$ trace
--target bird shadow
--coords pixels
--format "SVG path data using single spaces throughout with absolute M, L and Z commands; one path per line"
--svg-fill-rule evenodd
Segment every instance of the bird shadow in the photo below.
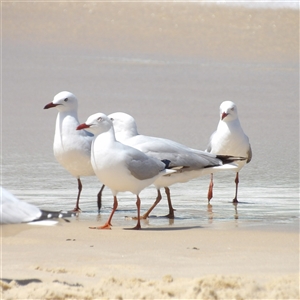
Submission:
M 140 230 L 143 231 L 176 231 L 189 230 L 194 229 L 205 228 L 201 226 L 185 226 L 183 227 L 144 227 Z M 133 230 L 130 228 L 125 228 L 122 230 Z
M 228 201 L 228 203 L 230 203 L 235 206 L 247 204 L 247 205 L 249 204 L 252 205 L 250 204 L 254 204 L 256 203 L 245 201 L 240 201 L 236 202 Z

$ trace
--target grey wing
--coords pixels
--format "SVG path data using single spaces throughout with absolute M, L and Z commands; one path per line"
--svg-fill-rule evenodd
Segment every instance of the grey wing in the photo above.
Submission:
M 158 175 L 160 171 L 164 169 L 166 165 L 162 162 L 154 158 L 149 157 L 143 153 L 138 150 L 134 149 L 134 155 L 130 155 L 128 161 L 127 166 L 131 174 L 136 178 L 140 180 L 143 180 L 152 178 Z
M 189 170 L 203 168 L 211 164 L 215 165 L 219 165 L 219 160 L 214 156 L 206 152 L 189 148 L 189 147 L 167 139 L 143 136 L 139 135 L 127 140 L 127 143 L 137 149 L 144 153 L 148 156 L 161 160 L 166 159 L 170 161 L 170 167 L 184 167 Z
M 166 139 L 144 136 L 136 136 L 128 140 L 128 141 L 133 147 L 141 151 L 147 155 L 156 159 L 160 160 L 166 159 L 170 161 L 170 168 L 179 167 L 188 167 L 199 168 L 204 167 L 206 162 L 200 159 L 198 155 L 193 153 L 193 150 L 183 145 L 173 141 Z

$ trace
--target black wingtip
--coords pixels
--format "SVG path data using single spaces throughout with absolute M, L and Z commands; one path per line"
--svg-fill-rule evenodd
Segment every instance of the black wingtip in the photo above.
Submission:
M 171 162 L 170 160 L 164 159 L 162 160 L 161 161 L 167 166 L 164 168 L 168 169 Z
M 243 161 L 248 159 L 245 157 L 234 156 L 228 155 L 216 155 L 216 158 L 220 159 L 223 163 L 224 164 L 233 163 L 231 162 L 239 161 Z

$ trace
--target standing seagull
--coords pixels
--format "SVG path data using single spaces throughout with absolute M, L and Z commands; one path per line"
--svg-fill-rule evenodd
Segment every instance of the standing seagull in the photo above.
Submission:
M 93 227 L 93 229 L 110 229 L 112 217 L 118 206 L 117 196 L 118 192 L 122 192 L 129 191 L 136 195 L 137 199 L 136 203 L 137 209 L 137 225 L 132 229 L 141 229 L 140 220 L 140 202 L 139 193 L 145 188 L 153 183 L 158 177 L 172 173 L 177 171 L 166 169 L 168 163 L 163 162 L 157 159 L 148 156 L 142 152 L 136 149 L 121 143 L 116 140 L 113 124 L 110 118 L 102 113 L 98 113 L 89 117 L 86 122 L 78 126 L 77 130 L 87 129 L 95 135 L 92 145 L 91 154 L 91 162 L 96 175 L 100 181 L 111 189 L 114 199 L 113 209 L 109 218 L 105 225 L 100 227 Z
M 232 155 L 246 157 L 246 160 L 237 162 L 238 166 L 235 181 L 236 187 L 235 196 L 232 203 L 238 203 L 237 195 L 238 191 L 239 176 L 239 172 L 243 166 L 251 161 L 252 155 L 251 147 L 250 145 L 248 136 L 244 132 L 242 128 L 238 117 L 237 108 L 234 102 L 228 101 L 224 101 L 220 106 L 220 120 L 216 131 L 211 135 L 209 144 L 206 151 L 214 154 L 225 155 Z M 211 174 L 211 179 L 208 192 L 208 201 L 210 201 L 213 196 L 213 174 Z
M 167 196 L 169 208 L 169 213 L 166 217 L 174 218 L 174 210 L 172 206 L 169 186 L 170 186 L 176 183 L 183 183 L 195 178 L 208 174 L 228 170 L 237 170 L 237 165 L 231 163 L 241 158 L 211 154 L 203 151 L 190 148 L 174 141 L 168 139 L 149 136 L 139 134 L 138 132 L 136 123 L 133 117 L 125 113 L 119 112 L 108 115 L 113 122 L 115 132 L 117 140 L 123 143 L 139 150 L 152 157 L 154 157 L 160 160 L 165 159 L 170 161 L 170 167 L 174 167 L 185 166 L 170 176 L 163 176 L 156 179 L 154 183 L 157 190 L 157 196 L 156 200 L 149 210 L 141 218 L 147 218 L 151 212 L 160 201 L 162 197 L 161 198 L 160 188 L 164 187 Z
M 93 136 L 91 133 L 84 131 L 77 131 L 76 128 L 80 124 L 77 116 L 78 102 L 77 98 L 72 93 L 65 91 L 59 93 L 54 97 L 53 101 L 46 105 L 44 109 L 56 107 L 58 111 L 56 122 L 54 141 L 53 147 L 55 159 L 73 176 L 77 178 L 78 186 L 78 192 L 76 204 L 74 211 L 80 211 L 79 204 L 80 196 L 82 189 L 82 184 L 80 178 L 82 176 L 94 176 L 95 174 L 92 167 L 90 159 L 91 147 Z M 99 199 L 101 199 L 102 187 L 98 195 L 98 207 L 100 210 L 99 203 Z

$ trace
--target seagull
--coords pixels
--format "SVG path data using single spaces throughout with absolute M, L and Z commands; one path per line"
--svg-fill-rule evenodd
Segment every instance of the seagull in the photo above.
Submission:
M 170 176 L 163 176 L 156 179 L 154 183 L 157 190 L 157 196 L 155 201 L 151 208 L 141 217 L 146 219 L 154 208 L 160 201 L 162 197 L 160 191 L 163 186 L 167 196 L 169 208 L 169 213 L 166 217 L 174 218 L 174 209 L 172 206 L 169 186 L 170 186 L 176 183 L 183 183 L 198 177 L 219 171 L 236 169 L 237 167 L 233 162 L 237 159 L 229 156 L 218 156 L 203 151 L 190 148 L 174 141 L 168 139 L 149 136 L 139 134 L 135 120 L 132 116 L 122 112 L 117 112 L 109 115 L 113 123 L 117 140 L 125 144 L 135 148 L 145 153 L 145 154 L 160 160 L 165 159 L 171 161 L 170 167 L 185 166 Z
M 235 196 L 232 203 L 238 203 L 237 194 L 238 194 L 239 172 L 243 166 L 251 161 L 252 157 L 252 152 L 248 136 L 244 132 L 242 128 L 238 117 L 237 106 L 231 101 L 223 101 L 220 106 L 220 120 L 216 131 L 211 135 L 209 144 L 206 151 L 213 154 L 224 155 L 233 155 L 245 157 L 247 159 L 237 162 L 238 167 L 236 171 L 235 183 L 236 185 Z M 210 201 L 213 196 L 213 174 L 211 174 L 211 179 L 208 191 L 208 201 Z
M 74 215 L 71 213 L 57 212 L 41 210 L 37 207 L 24 201 L 19 200 L 12 194 L 1 186 L 0 187 L 0 192 L 1 198 L 0 209 L 1 213 L 0 224 L 11 224 L 24 223 L 44 225 L 53 225 L 58 222 L 51 219 L 70 217 Z
M 107 222 L 102 227 L 92 227 L 92 229 L 110 229 L 112 217 L 118 206 L 117 193 L 128 191 L 136 195 L 137 217 L 137 225 L 132 229 L 141 229 L 140 220 L 140 205 L 141 201 L 139 195 L 142 190 L 153 183 L 158 177 L 176 172 L 176 170 L 167 169 L 170 161 L 163 161 L 153 158 L 134 148 L 123 144 L 116 140 L 113 124 L 109 117 L 102 113 L 96 113 L 88 118 L 86 122 L 78 126 L 76 130 L 81 130 L 85 129 L 94 134 L 94 138 L 91 151 L 91 162 L 96 175 L 100 181 L 111 189 L 114 200 L 113 209 Z
M 85 176 L 95 176 L 90 160 L 91 146 L 93 135 L 85 130 L 77 131 L 76 128 L 80 123 L 77 115 L 78 101 L 74 94 L 64 91 L 59 93 L 54 97 L 53 101 L 46 105 L 44 109 L 56 107 L 58 111 L 56 122 L 54 141 L 53 147 L 55 159 L 73 176 L 77 178 L 78 186 L 78 192 L 76 205 L 73 211 L 80 212 L 79 202 L 82 189 L 82 185 L 80 177 Z M 98 194 L 98 208 L 100 211 L 101 205 L 101 194 L 104 187 L 102 187 Z

